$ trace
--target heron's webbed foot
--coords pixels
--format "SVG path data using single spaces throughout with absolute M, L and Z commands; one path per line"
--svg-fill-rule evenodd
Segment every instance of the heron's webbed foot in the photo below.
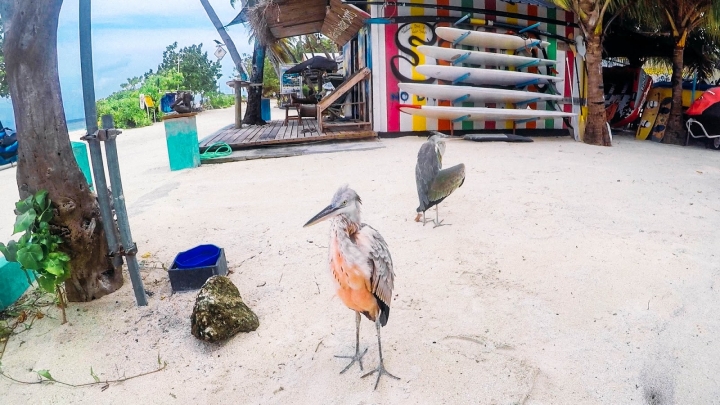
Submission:
M 386 375 L 394 379 L 399 380 L 400 380 L 400 378 L 396 376 L 393 375 L 386 370 L 382 361 L 381 361 L 377 368 L 363 375 L 361 378 L 364 378 L 371 375 L 375 373 L 378 373 L 374 389 L 377 389 L 380 379 L 383 375 Z
M 363 371 L 362 358 L 367 352 L 367 348 L 361 353 L 359 352 L 359 348 L 356 348 L 356 352 L 355 355 L 351 356 L 345 356 L 337 355 L 334 357 L 339 358 L 343 358 L 352 359 L 351 362 L 339 373 L 341 374 L 345 373 L 355 362 L 358 362 L 361 371 Z

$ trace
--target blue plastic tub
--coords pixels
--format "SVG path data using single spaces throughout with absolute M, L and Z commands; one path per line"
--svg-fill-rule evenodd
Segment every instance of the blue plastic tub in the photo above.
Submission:
M 176 257 L 175 262 L 178 269 L 190 269 L 200 267 L 205 267 L 215 265 L 220 255 L 221 249 L 215 245 L 209 244 L 204 245 L 200 245 L 186 251 L 179 253 Z

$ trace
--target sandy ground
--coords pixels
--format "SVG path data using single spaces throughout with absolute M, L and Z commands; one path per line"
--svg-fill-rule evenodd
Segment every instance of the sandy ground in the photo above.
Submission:
M 69 388 L 57 385 L 23 386 L 0 378 L 0 396 L 6 404 L 132 403 L 303 404 L 617 404 L 720 404 L 717 373 L 720 356 L 720 262 L 719 257 L 720 153 L 697 147 L 674 147 L 617 136 L 612 148 L 592 147 L 563 138 L 547 138 L 528 144 L 448 142 L 445 165 L 467 164 L 466 184 L 441 205 L 441 216 L 452 225 L 435 228 L 412 222 L 417 201 L 414 178 L 415 157 L 423 138 L 383 139 L 384 149 L 226 163 L 170 173 L 161 125 L 125 132 L 118 140 L 124 185 L 133 234 L 141 253 L 151 253 L 142 270 L 146 288 L 153 293 L 146 308 L 135 307 L 129 278 L 122 290 L 94 302 L 69 306 L 70 324 L 60 326 L 56 311 L 10 341 L 2 362 L 4 372 L 31 381 L 35 370 L 49 369 L 55 378 L 74 383 L 91 382 L 90 367 L 104 380 L 155 369 L 158 355 L 169 364 L 164 371 L 107 388 Z M 388 242 L 395 263 L 396 285 L 389 324 L 382 330 L 386 367 L 403 380 L 383 379 L 375 392 L 356 366 L 342 376 L 338 372 L 347 364 L 333 355 L 351 353 L 354 345 L 354 315 L 332 294 L 327 265 L 328 224 L 302 229 L 303 224 L 328 203 L 336 188 L 347 181 L 362 196 L 365 221 L 379 230 Z M 189 319 L 195 293 L 172 294 L 165 270 L 176 253 L 203 242 L 225 247 L 233 281 L 262 324 L 256 332 L 239 335 L 224 344 L 205 344 L 191 336 Z M 11 227 L 15 169 L 0 171 L 0 232 L 7 237 Z M 197 118 L 201 137 L 231 121 L 231 110 L 205 112 Z M 378 364 L 374 325 L 363 320 L 360 345 L 370 348 L 364 362 L 366 369 Z

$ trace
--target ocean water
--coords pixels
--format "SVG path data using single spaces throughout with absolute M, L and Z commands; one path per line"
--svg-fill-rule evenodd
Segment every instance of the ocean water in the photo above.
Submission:
M 67 122 L 68 130 L 69 132 L 81 130 L 86 130 L 85 118 L 80 118 L 78 119 L 68 119 Z

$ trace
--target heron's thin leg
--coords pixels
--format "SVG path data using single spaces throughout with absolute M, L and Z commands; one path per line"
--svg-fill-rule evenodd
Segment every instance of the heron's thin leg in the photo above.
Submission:
M 443 221 L 440 221 L 439 218 L 439 204 L 438 204 L 435 206 L 436 210 L 436 218 L 434 228 L 438 227 L 442 225 L 449 225 L 447 224 L 442 224 Z
M 359 364 L 361 371 L 363 371 L 362 358 L 367 351 L 367 347 L 361 355 L 359 352 L 359 329 L 360 325 L 361 317 L 360 313 L 356 311 L 356 350 L 354 356 L 343 356 L 337 355 L 334 357 L 341 358 L 348 358 L 353 360 L 339 373 L 342 374 L 345 372 L 357 361 Z
M 423 226 L 425 226 L 426 222 L 425 211 L 423 211 Z
M 379 357 L 380 362 L 377 368 L 363 375 L 362 378 L 364 378 L 374 373 L 378 373 L 374 389 L 376 389 L 379 383 L 379 381 L 382 375 L 386 375 L 397 380 L 400 380 L 400 378 L 391 374 L 386 370 L 384 366 L 381 345 L 381 325 L 378 317 L 376 323 L 378 343 L 378 347 Z

